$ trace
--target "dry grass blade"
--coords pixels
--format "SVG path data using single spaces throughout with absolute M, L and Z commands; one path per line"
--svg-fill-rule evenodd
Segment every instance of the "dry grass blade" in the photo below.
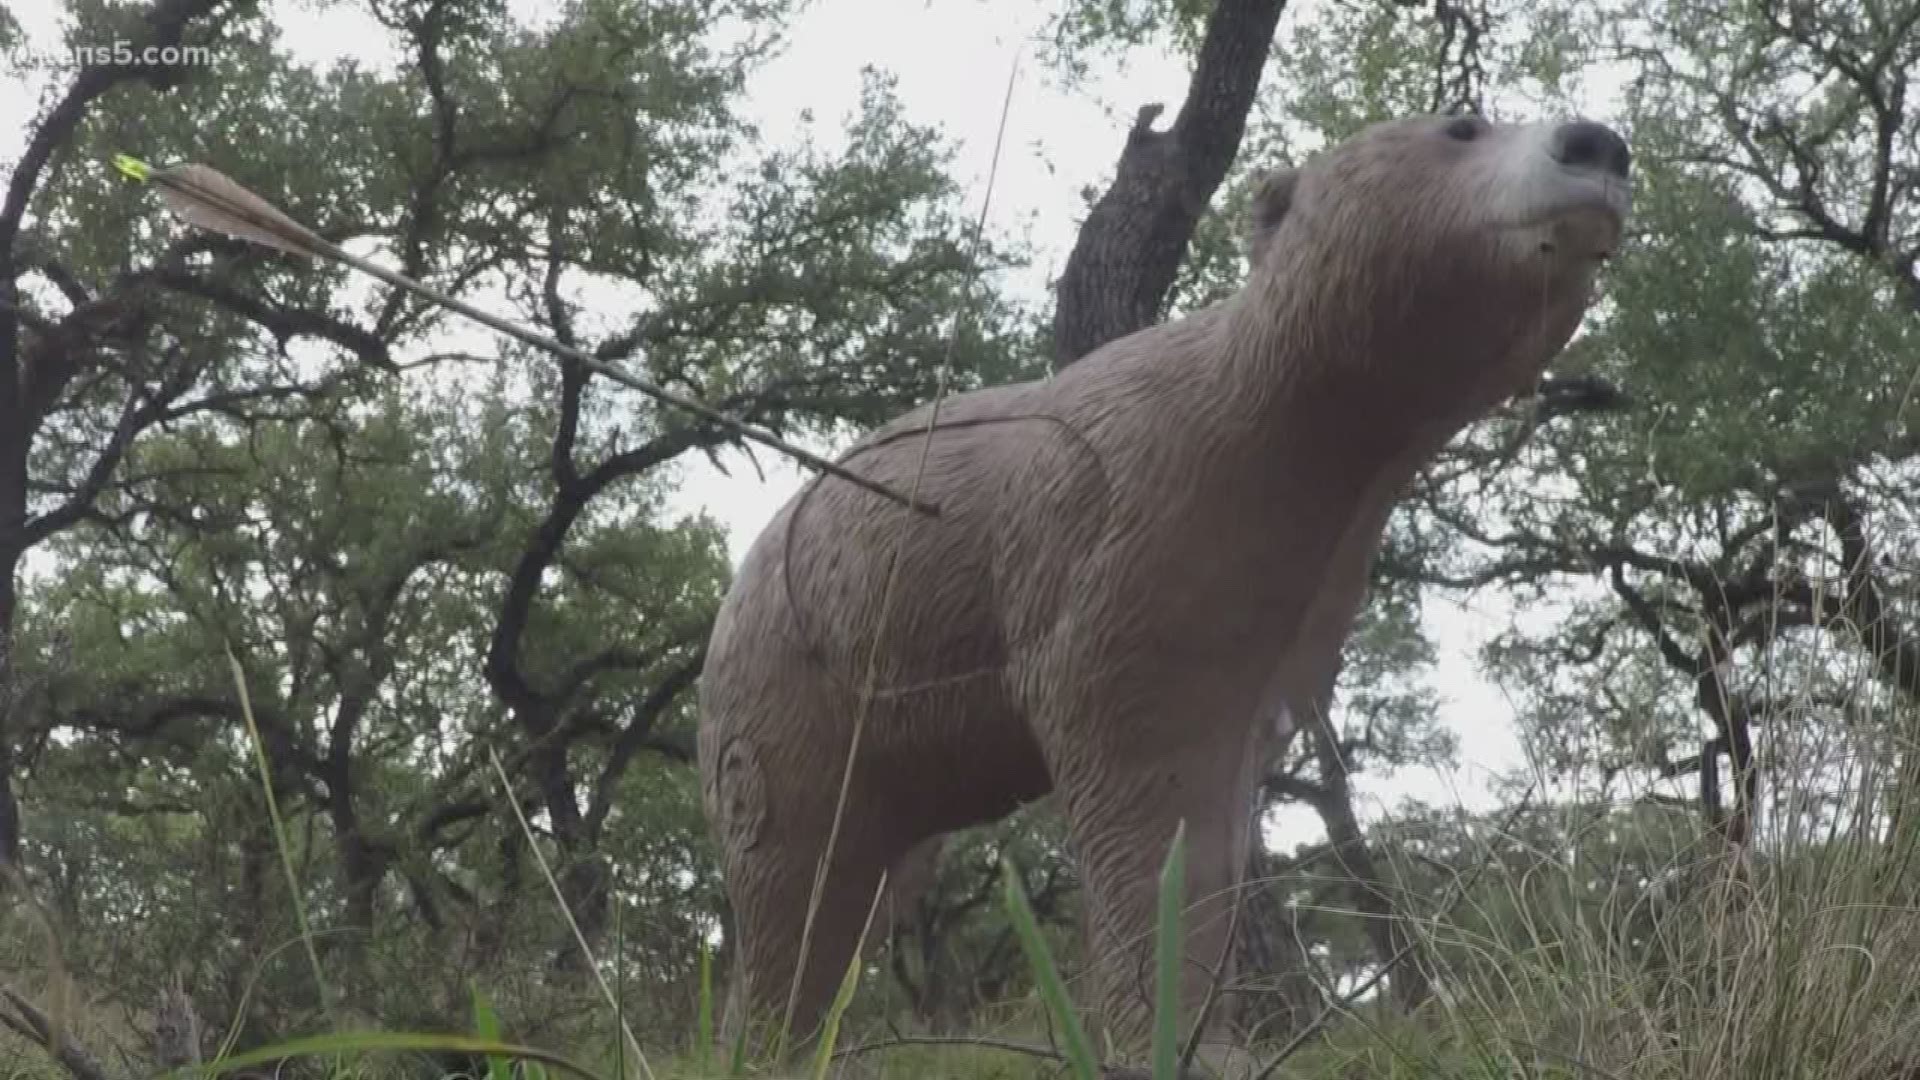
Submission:
M 333 1004 L 302 897 L 300 883 L 289 849 L 285 824 L 280 812 L 273 782 L 272 771 L 252 707 L 244 671 L 229 643 L 226 653 L 245 723 L 250 739 L 277 848 L 289 891 L 289 898 L 295 912 L 300 938 L 305 948 L 322 1011 L 330 1019 L 333 1015 Z
M 838 1060 L 910 1046 L 970 1047 L 1017 1054 L 1057 1063 L 1064 1063 L 1066 1059 L 1060 1052 L 1050 1047 L 983 1036 L 912 1036 L 905 1035 L 837 1050 L 833 1056 Z
M 1192 1071 L 1209 1020 L 1223 989 L 1223 977 L 1238 939 L 1242 914 L 1246 906 L 1244 891 L 1250 885 L 1243 883 L 1233 891 L 1233 900 L 1224 941 L 1205 995 L 1195 1017 L 1179 1061 L 1178 1074 L 1184 1075 Z
M 1416 944 L 1410 939 L 1367 979 L 1338 1000 L 1329 1003 L 1283 1047 L 1281 1051 L 1256 1075 L 1255 1080 L 1268 1080 L 1277 1073 L 1280 1067 L 1309 1041 L 1324 1030 L 1334 1015 L 1349 1009 L 1383 980 L 1412 954 Z M 1486 857 L 1466 879 L 1458 882 L 1439 906 L 1438 916 L 1444 916 L 1463 897 L 1469 892 L 1494 859 L 1494 848 L 1490 840 Z M 1495 836 L 1509 834 L 1531 804 L 1535 786 L 1531 785 L 1506 818 Z
M 506 799 L 571 931 L 588 965 L 614 1014 L 621 1031 L 647 1080 L 656 1080 L 646 1056 L 632 1032 L 620 1007 L 619 999 L 607 981 L 598 961 L 566 902 L 558 883 L 537 843 L 512 789 L 512 784 L 497 753 L 489 747 L 489 758 L 499 778 Z
M 883 871 L 842 980 L 829 1011 L 820 1041 L 812 1074 L 813 1080 L 825 1080 L 835 1056 L 834 1051 L 843 1018 L 856 992 L 863 965 L 864 948 L 875 916 L 886 890 L 887 876 Z

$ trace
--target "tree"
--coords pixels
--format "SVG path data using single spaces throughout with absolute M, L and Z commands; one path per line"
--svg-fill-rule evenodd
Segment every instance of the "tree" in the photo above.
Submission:
M 9 179 L 0 213 L 0 866 L 17 867 L 21 825 L 15 784 L 25 712 L 13 632 L 18 616 L 18 579 L 27 551 L 82 519 L 137 434 L 168 418 L 212 407 L 196 395 L 198 335 L 166 323 L 161 304 L 138 278 L 103 293 L 93 272 L 109 266 L 76 267 L 29 214 L 34 198 L 58 180 L 50 174 L 55 156 L 69 145 L 98 101 L 141 87 L 160 98 L 179 88 L 187 75 L 184 65 L 95 63 L 79 69 L 38 121 Z M 166 48 L 218 40 L 240 9 L 212 0 L 164 0 L 143 11 L 101 12 L 88 30 L 112 30 L 145 47 Z M 42 438 L 62 430 L 66 404 L 78 388 L 94 400 L 92 441 L 53 455 L 52 476 L 36 476 Z M 59 299 L 47 303 L 44 291 L 22 290 L 22 278 L 36 278 Z M 111 405 L 113 383 L 137 383 L 141 393 L 124 393 Z M 323 322 L 307 332 L 332 330 Z
M 1558 622 L 1505 635 L 1490 658 L 1522 696 L 1545 759 L 1568 771 L 1597 764 L 1601 783 L 1691 778 L 1705 817 L 1735 844 L 1752 837 L 1768 752 L 1780 769 L 1801 750 L 1837 737 L 1897 763 L 1885 776 L 1910 790 L 1910 762 L 1893 746 L 1920 693 L 1915 554 L 1901 527 L 1917 448 L 1909 411 L 1920 295 L 1913 172 L 1920 123 L 1906 103 L 1920 7 L 1884 4 L 1857 22 L 1796 5 L 1757 4 L 1729 22 L 1678 0 L 1598 14 L 1589 49 L 1618 57 L 1639 73 L 1625 94 L 1641 171 L 1636 241 L 1608 276 L 1609 304 L 1568 365 L 1621 389 L 1573 422 L 1533 424 L 1462 447 L 1454 479 L 1433 485 L 1421 511 L 1438 546 L 1458 545 L 1411 576 L 1456 587 L 1498 583 L 1525 598 L 1570 597 Z M 1574 734 L 1599 722 L 1601 739 L 1595 758 L 1555 750 L 1594 743 Z
M 1286 0 L 1217 0 L 1202 18 L 1192 3 L 1153 4 L 1133 19 L 1096 2 L 1072 5 L 1063 13 L 1063 29 L 1079 38 L 1121 36 L 1135 40 L 1168 29 L 1190 43 L 1197 37 L 1192 81 L 1170 128 L 1160 132 L 1151 127 L 1165 109 L 1161 103 L 1143 104 L 1126 136 L 1111 185 L 1092 206 L 1057 284 L 1052 347 L 1056 366 L 1068 365 L 1103 344 L 1158 322 L 1200 219 L 1238 154 Z
M 730 432 L 619 394 L 578 366 L 467 337 L 433 306 L 316 265 L 185 229 L 98 164 L 113 151 L 217 165 L 331 239 L 715 403 L 749 422 L 814 436 L 873 422 L 929 395 L 959 292 L 979 270 L 1018 256 L 991 243 L 974 259 L 939 140 L 904 121 L 884 79 L 872 78 L 838 145 L 769 150 L 736 111 L 739 88 L 779 34 L 787 7 L 753 0 L 578 0 L 530 29 L 500 5 L 421 1 L 370 7 L 402 59 L 391 73 L 350 64 L 319 72 L 290 60 L 259 6 L 161 2 L 145 9 L 75 6 L 73 40 L 181 41 L 210 48 L 218 63 L 161 69 L 57 68 L 1 217 L 10 373 L 0 378 L 0 530 L 1 842 L 35 889 L 61 896 L 73 926 L 117 923 L 139 886 L 179 899 L 177 937 L 119 990 L 135 1009 L 177 959 L 242 998 L 251 959 L 272 951 L 288 915 L 274 844 L 291 843 L 314 917 L 382 942 L 369 966 L 464 940 L 486 961 L 507 964 L 528 927 L 565 957 L 574 949 L 551 915 L 489 761 L 497 750 L 583 924 L 595 932 L 639 898 L 671 902 L 660 930 L 625 938 L 664 985 L 693 971 L 699 935 L 712 931 L 713 878 L 691 777 L 688 696 L 726 567 L 711 523 L 667 521 L 660 496 L 683 455 L 728 446 Z M 953 356 L 956 385 L 1009 378 L 1030 331 L 1015 305 L 978 292 Z M 287 832 L 269 829 L 225 652 L 241 665 Z M 269 1031 L 304 1023 L 312 982 L 296 964 L 278 983 Z M 464 1014 L 461 984 L 401 1004 Z M 210 939 L 204 904 L 259 916 Z M 71 868 L 111 851 L 119 877 L 85 882 Z
M 877 75 L 844 129 L 769 150 L 734 105 L 790 13 L 776 0 L 577 0 L 526 27 L 501 4 L 382 0 L 367 7 L 397 63 L 312 70 L 289 59 L 265 4 L 174 0 L 124 7 L 75 0 L 72 40 L 208 46 L 215 64 L 55 66 L 1 206 L 0 375 L 0 856 L 60 930 L 66 960 L 124 1028 L 177 976 L 209 1017 L 243 1015 L 248 1042 L 315 1025 L 322 1002 L 294 940 L 296 897 L 313 920 L 329 985 L 388 1024 L 458 1024 L 480 980 L 527 1041 L 580 1039 L 579 982 L 546 974 L 578 959 L 533 855 L 553 865 L 570 908 L 666 1040 L 686 1031 L 700 950 L 726 920 L 690 768 L 690 696 L 727 567 L 716 527 L 666 513 L 676 462 L 732 445 L 730 433 L 620 392 L 578 366 L 467 332 L 432 306 L 341 273 L 183 229 L 99 164 L 112 151 L 213 163 L 353 248 L 791 436 L 833 439 L 928 397 L 974 262 L 941 144 L 908 121 Z M 1141 110 L 1065 269 L 1049 320 L 989 293 L 959 325 L 956 389 L 1070 363 L 1102 342 L 1222 297 L 1244 277 L 1237 212 L 1256 174 L 1388 115 L 1475 105 L 1518 114 L 1566 110 L 1607 66 L 1626 76 L 1620 112 L 1635 142 L 1638 216 L 1587 329 L 1534 397 L 1464 433 L 1396 511 L 1329 715 L 1289 746 L 1267 794 L 1317 811 L 1328 842 L 1253 854 L 1243 944 L 1265 1036 L 1287 1034 L 1412 942 L 1420 962 L 1391 978 L 1382 1009 L 1495 976 L 1487 957 L 1527 956 L 1529 977 L 1569 978 L 1596 955 L 1627 965 L 1682 932 L 1644 897 L 1699 846 L 1689 815 L 1607 802 L 1626 783 L 1701 813 L 1713 842 L 1765 840 L 1763 808 L 1866 836 L 1911 834 L 1920 603 L 1912 512 L 1914 341 L 1920 310 L 1920 125 L 1908 101 L 1920 8 L 1905 0 L 1839 16 L 1796 3 L 1710 10 L 1689 0 L 1540 5 L 1380 0 L 1291 12 L 1276 2 L 1081 0 L 1053 26 L 1062 71 L 1124 46 L 1183 49 L 1194 75 L 1167 128 Z M 1356 812 L 1351 776 L 1441 757 L 1419 615 L 1434 590 L 1475 591 L 1518 612 L 1484 659 L 1519 704 L 1536 759 L 1577 797 L 1524 815 L 1503 839 L 1482 819 L 1408 808 L 1371 823 Z M 993 899 L 997 858 L 1010 856 L 1069 961 L 1072 869 L 1045 806 L 950 843 L 936 885 L 896 935 L 887 966 L 909 1008 L 944 1028 L 1027 988 L 1028 973 Z M 1881 768 L 1865 782 L 1891 809 L 1794 756 L 1837 744 Z M 239 662 L 284 828 L 273 829 L 226 655 Z M 1493 850 L 1494 867 L 1450 917 L 1428 906 Z M 1584 960 L 1549 931 L 1576 924 L 1611 936 Z M 43 941 L 0 934 L 9 965 L 39 963 Z

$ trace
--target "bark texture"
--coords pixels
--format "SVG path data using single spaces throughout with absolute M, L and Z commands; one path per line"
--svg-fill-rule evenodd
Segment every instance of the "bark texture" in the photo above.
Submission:
M 1104 344 L 1160 321 L 1168 293 L 1198 222 L 1238 153 L 1285 0 L 1219 0 L 1210 14 L 1187 95 L 1170 128 L 1159 132 L 1151 127 L 1165 107 L 1156 103 L 1142 107 L 1127 137 L 1113 183 L 1091 209 L 1058 283 L 1053 337 L 1056 367 L 1064 367 Z

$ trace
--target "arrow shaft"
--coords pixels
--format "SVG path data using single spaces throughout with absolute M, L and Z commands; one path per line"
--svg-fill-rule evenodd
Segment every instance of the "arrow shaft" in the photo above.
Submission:
M 829 474 L 908 508 L 937 518 L 937 507 L 905 495 L 772 434 L 761 431 L 694 398 L 683 395 L 607 363 L 583 351 L 449 296 L 409 277 L 352 254 L 275 211 L 265 213 L 180 176 L 153 173 L 149 180 L 218 209 L 221 213 L 285 241 L 292 249 L 307 249 L 416 294 L 518 340 L 566 358 L 606 378 L 693 413 L 743 437 L 779 451 L 823 473 Z

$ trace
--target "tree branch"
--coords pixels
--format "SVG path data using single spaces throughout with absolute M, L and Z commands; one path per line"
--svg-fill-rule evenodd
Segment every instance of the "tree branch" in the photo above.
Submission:
M 47 1016 L 30 1001 L 11 987 L 0 986 L 0 994 L 12 1007 L 12 1011 L 0 1008 L 0 1022 L 43 1049 L 77 1080 L 109 1080 L 109 1075 L 104 1068 L 92 1055 L 57 1031 Z
M 271 334 L 282 349 L 295 337 L 308 337 L 328 341 L 352 353 L 364 364 L 389 371 L 395 370 L 388 343 L 376 333 L 352 325 L 323 312 L 274 305 L 235 290 L 223 283 L 176 269 L 162 267 L 151 271 L 151 279 L 175 291 L 208 301 L 263 328 Z
M 595 789 L 585 818 L 585 829 L 588 836 L 597 836 L 613 804 L 618 782 L 633 759 L 652 734 L 659 720 L 697 680 L 705 660 L 704 635 L 691 656 L 660 679 L 634 711 L 633 717 L 615 740 L 595 783 Z

